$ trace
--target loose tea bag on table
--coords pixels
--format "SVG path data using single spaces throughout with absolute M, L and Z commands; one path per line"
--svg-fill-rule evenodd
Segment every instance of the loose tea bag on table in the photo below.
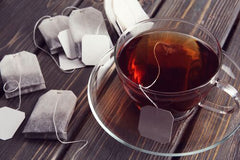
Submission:
M 21 94 L 25 94 L 36 91 L 41 90 L 46 88 L 45 82 L 43 77 L 39 63 L 37 58 L 36 55 L 26 51 L 23 51 L 15 54 L 5 55 L 0 64 L 1 71 L 1 75 L 3 83 L 6 84 L 5 89 L 9 92 L 5 92 L 6 99 L 7 98 L 11 98 L 19 95 L 19 90 L 18 85 L 20 86 L 21 90 Z
M 58 33 L 69 28 L 68 23 L 69 25 L 69 20 L 67 16 L 59 15 L 58 16 L 47 18 L 42 20 L 38 27 L 47 45 L 48 46 L 51 53 L 52 54 L 56 54 L 59 50 L 61 47 L 61 45 L 58 39 Z
M 79 56 L 81 59 L 81 44 L 83 36 L 87 34 L 90 35 L 104 35 L 109 36 L 102 13 L 96 9 L 92 7 L 88 7 L 86 8 L 80 9 L 72 11 L 72 12 L 69 17 L 69 28 L 74 42 L 77 46 L 79 54 L 80 52 Z
M 67 131 L 70 120 L 74 111 L 75 106 L 77 101 L 77 98 L 72 91 L 66 90 L 50 90 L 39 98 L 31 115 L 25 127 L 23 132 L 26 138 L 49 139 L 56 139 L 56 133 L 61 140 L 67 140 L 68 138 Z

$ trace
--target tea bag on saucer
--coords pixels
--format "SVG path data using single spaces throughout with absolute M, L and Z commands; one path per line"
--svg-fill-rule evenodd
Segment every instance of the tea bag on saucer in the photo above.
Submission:
M 26 138 L 49 139 L 57 139 L 56 135 L 56 131 L 59 138 L 63 140 L 67 140 L 68 138 L 68 132 L 67 134 L 68 125 L 72 116 L 77 100 L 77 98 L 73 92 L 68 90 L 50 90 L 39 98 L 29 119 L 25 127 L 23 132 Z
M 81 44 L 83 36 L 87 34 L 91 34 L 93 35 L 95 34 L 100 35 L 104 35 L 109 36 L 102 13 L 96 9 L 92 7 L 89 7 L 81 9 L 73 10 L 69 17 L 69 28 L 74 42 L 77 46 L 79 53 L 80 51 L 79 57 L 81 57 Z
M 58 16 L 43 19 L 39 25 L 38 27 L 47 45 L 48 46 L 51 53 L 52 54 L 56 54 L 61 47 L 61 45 L 58 39 L 58 33 L 69 28 L 68 26 L 69 20 L 67 16 L 60 15 L 56 15 Z
M 116 20 L 120 26 L 121 30 L 123 31 L 139 22 L 144 20 L 149 19 L 149 17 L 145 12 L 138 1 L 139 0 L 113 0 L 113 11 L 115 14 Z
M 36 55 L 26 51 L 22 51 L 15 54 L 13 54 L 5 55 L 0 64 L 2 81 L 5 85 L 5 94 L 6 98 L 11 98 L 19 95 L 19 92 L 18 83 L 20 80 L 21 79 L 20 85 L 21 89 L 21 94 L 25 94 L 36 91 L 41 90 L 46 88 L 45 82 L 43 77 L 39 63 L 37 58 Z

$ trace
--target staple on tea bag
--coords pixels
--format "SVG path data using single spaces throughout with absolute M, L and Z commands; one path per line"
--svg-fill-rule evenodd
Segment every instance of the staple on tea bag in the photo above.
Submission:
M 123 31 L 128 28 L 134 25 L 139 22 L 144 20 L 149 19 L 149 17 L 142 8 L 138 1 L 136 0 L 113 0 L 113 10 L 115 14 L 115 16 L 117 21 L 120 26 L 121 30 Z
M 1 70 L 1 75 L 4 85 L 5 94 L 6 98 L 11 98 L 16 96 L 20 94 L 25 94 L 36 91 L 41 90 L 46 88 L 45 82 L 42 74 L 41 69 L 36 56 L 37 55 L 35 55 L 29 52 L 23 51 L 15 54 L 7 55 L 5 55 L 1 62 L 0 66 Z

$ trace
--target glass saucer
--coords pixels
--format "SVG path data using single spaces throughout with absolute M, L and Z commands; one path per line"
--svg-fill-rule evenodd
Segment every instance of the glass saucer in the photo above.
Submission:
M 88 85 L 88 99 L 91 110 L 95 118 L 102 128 L 111 136 L 119 142 L 135 150 L 154 155 L 175 157 L 184 156 L 200 153 L 211 149 L 226 141 L 228 139 L 240 128 L 240 114 L 238 106 L 232 113 L 224 115 L 206 110 L 199 107 L 187 118 L 185 120 L 174 122 L 172 137 L 171 142 L 167 144 L 162 144 L 160 143 L 141 136 L 138 131 L 139 109 L 135 104 L 128 96 L 124 90 L 118 77 L 114 62 L 113 51 L 111 49 L 94 68 L 91 74 Z M 223 54 L 223 64 L 220 73 L 220 78 L 237 88 L 240 84 L 240 70 L 238 65 L 225 54 Z M 230 97 L 225 98 L 227 95 L 221 91 L 213 89 L 207 98 L 210 101 L 215 100 L 216 106 L 220 105 L 231 106 L 236 104 Z

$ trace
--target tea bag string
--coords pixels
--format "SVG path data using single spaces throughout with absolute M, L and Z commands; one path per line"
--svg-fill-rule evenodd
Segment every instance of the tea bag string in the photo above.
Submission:
M 65 12 L 70 9 L 71 9 L 71 11 L 72 13 L 72 10 L 76 10 L 80 8 L 73 6 L 69 6 L 65 8 L 64 8 L 61 13 L 63 15 L 65 15 Z
M 153 49 L 154 57 L 157 63 L 158 68 L 158 72 L 156 77 L 154 81 L 149 85 L 147 86 L 143 86 L 140 84 L 139 83 L 139 87 L 142 92 L 147 98 L 154 106 L 154 107 L 158 108 L 157 104 L 148 96 L 144 90 L 144 89 L 148 89 L 153 86 L 156 82 L 160 75 L 160 65 L 157 59 L 156 53 L 156 49 L 157 45 L 161 43 L 162 42 L 157 42 L 154 47 Z
M 98 35 L 101 27 L 104 23 L 105 18 L 98 26 L 96 31 L 96 35 Z
M 57 108 L 59 100 L 59 97 L 61 96 L 57 96 L 57 98 L 54 109 L 53 116 L 53 123 L 55 131 L 56 136 L 58 141 L 63 144 L 67 144 L 80 143 L 84 143 L 84 145 L 80 147 L 74 155 L 73 157 L 74 159 L 78 152 L 79 152 L 88 144 L 88 140 L 83 140 L 67 141 L 62 141 L 59 136 L 58 133 L 56 122 L 55 120 Z
M 63 70 L 60 66 L 57 61 L 52 55 L 52 54 L 43 48 L 38 45 L 36 41 L 36 32 L 37 28 L 41 21 L 47 18 L 51 18 L 51 16 L 47 15 L 45 16 L 44 16 L 38 19 L 39 20 L 35 23 L 33 31 L 33 42 L 35 46 L 36 47 L 45 53 L 49 56 L 51 57 L 51 58 L 61 71 L 65 73 L 70 74 L 74 72 L 75 70 L 75 69 L 68 71 Z
M 17 67 L 20 75 L 19 76 L 19 81 L 15 80 L 9 80 L 4 83 L 3 87 L 3 91 L 6 93 L 12 93 L 16 91 L 18 88 L 19 92 L 19 99 L 18 108 L 17 106 L 16 110 L 20 110 L 22 101 L 21 94 L 21 83 L 22 79 L 20 67 L 19 66 Z M 10 83 L 16 83 L 17 85 L 17 87 L 9 91 L 7 88 L 7 85 Z M 16 65 L 18 64 L 16 61 Z

